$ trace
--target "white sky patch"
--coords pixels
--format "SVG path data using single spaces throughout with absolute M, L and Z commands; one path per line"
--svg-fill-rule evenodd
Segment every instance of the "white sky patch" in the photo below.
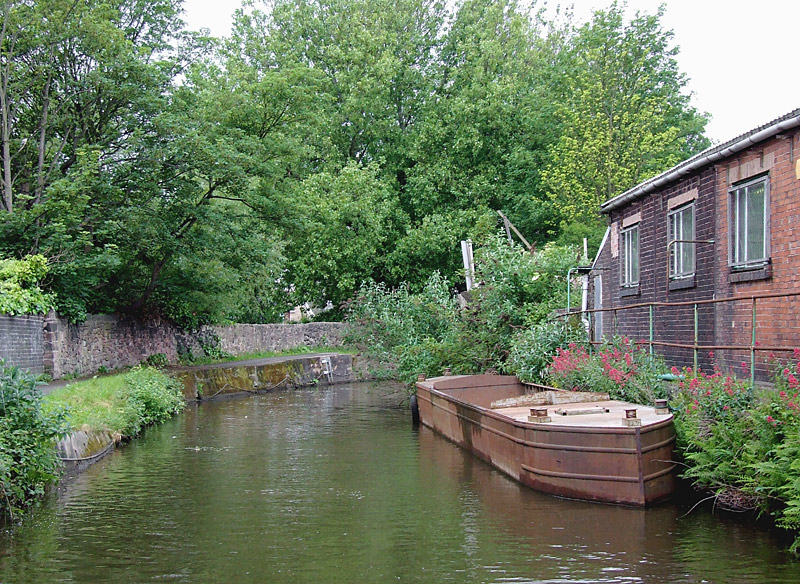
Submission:
M 800 23 L 800 2 L 787 0 L 767 1 L 751 4 L 718 0 L 668 0 L 662 24 L 665 29 L 674 31 L 674 43 L 680 47 L 678 58 L 679 67 L 689 78 L 688 90 L 693 93 L 692 104 L 700 110 L 712 114 L 706 133 L 716 144 L 728 140 L 800 107 L 800 71 L 797 65 L 797 30 Z M 208 28 L 214 36 L 227 36 L 230 32 L 233 12 L 241 5 L 239 1 L 211 0 L 184 0 L 184 19 L 190 29 Z M 584 22 L 590 18 L 593 8 L 606 8 L 611 3 L 597 0 L 575 0 L 561 5 L 573 4 L 576 21 Z M 628 0 L 628 8 L 631 15 L 637 10 L 653 14 L 663 0 Z M 559 3 L 551 0 L 547 6 L 554 6 Z

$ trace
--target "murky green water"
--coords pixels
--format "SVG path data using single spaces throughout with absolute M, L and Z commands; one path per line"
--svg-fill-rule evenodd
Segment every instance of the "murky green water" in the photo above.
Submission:
M 92 582 L 427 583 L 532 582 L 676 582 L 799 583 L 800 563 L 781 551 L 775 535 L 700 511 L 684 516 L 686 510 L 672 504 L 645 511 L 555 499 L 524 488 L 424 428 L 413 432 L 407 408 L 399 406 L 404 394 L 396 385 L 360 385 L 277 393 L 203 404 L 145 435 L 63 486 L 21 527 L 0 537 L 0 583 Z

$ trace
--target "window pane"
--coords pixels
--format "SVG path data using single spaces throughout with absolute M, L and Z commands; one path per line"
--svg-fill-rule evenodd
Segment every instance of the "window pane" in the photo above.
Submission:
M 694 273 L 695 244 L 685 242 L 694 239 L 694 205 L 690 205 L 668 215 L 669 242 L 681 242 L 671 244 L 669 250 L 669 257 L 670 275 L 674 277 L 688 275 Z
M 765 192 L 764 183 L 760 183 L 749 188 L 747 204 L 747 247 L 746 261 L 765 259 Z
M 735 194 L 736 202 L 736 227 L 735 260 L 737 263 L 746 261 L 746 207 L 745 203 L 746 199 L 744 189 L 738 189 Z
M 681 245 L 682 249 L 682 261 L 681 272 L 684 274 L 689 274 L 694 272 L 695 243 L 685 243 Z M 694 207 L 688 207 L 681 213 L 682 223 L 682 239 L 691 240 L 695 239 L 694 232 Z
M 621 254 L 621 281 L 622 285 L 626 286 L 638 283 L 639 277 L 638 256 L 639 252 L 638 247 L 638 226 L 621 233 L 621 243 L 622 247 Z

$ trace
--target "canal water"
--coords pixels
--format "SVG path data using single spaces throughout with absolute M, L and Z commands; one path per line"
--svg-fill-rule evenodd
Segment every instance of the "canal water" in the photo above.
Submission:
M 329 388 L 288 391 L 200 404 L 136 440 L 62 486 L 18 528 L 0 535 L 0 583 L 108 582 L 277 583 L 583 583 L 680 582 L 800 583 L 800 562 L 783 552 L 777 535 L 700 509 L 692 512 L 673 503 L 642 510 L 562 500 L 526 489 L 423 427 L 413 431 L 403 388 L 392 384 L 359 384 Z

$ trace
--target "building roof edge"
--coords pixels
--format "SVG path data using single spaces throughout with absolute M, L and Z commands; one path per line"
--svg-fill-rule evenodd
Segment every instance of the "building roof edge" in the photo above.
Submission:
M 787 114 L 724 143 L 709 148 L 693 156 L 673 167 L 604 202 L 600 207 L 601 213 L 608 213 L 639 197 L 647 194 L 688 174 L 774 136 L 783 131 L 800 126 L 800 107 Z

